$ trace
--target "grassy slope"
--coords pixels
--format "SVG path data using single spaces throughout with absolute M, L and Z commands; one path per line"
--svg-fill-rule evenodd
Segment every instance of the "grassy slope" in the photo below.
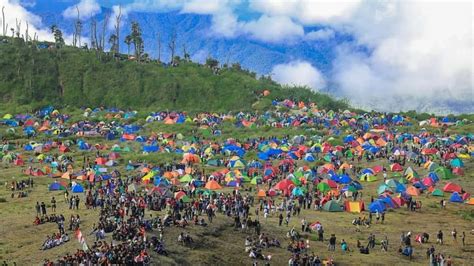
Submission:
M 181 62 L 179 67 L 164 67 L 155 62 L 141 64 L 130 61 L 117 62 L 104 54 L 99 61 L 94 51 L 87 51 L 76 48 L 66 47 L 57 50 L 37 49 L 25 44 L 19 39 L 13 40 L 9 38 L 7 43 L 0 43 L 0 102 L 8 106 L 25 105 L 33 108 L 48 104 L 80 106 L 97 106 L 101 105 L 128 108 L 165 108 L 185 110 L 225 111 L 238 110 L 250 110 L 258 100 L 256 92 L 268 89 L 272 91 L 272 98 L 282 98 L 292 97 L 296 99 L 312 100 L 318 103 L 321 107 L 346 109 L 347 105 L 341 101 L 332 100 L 329 96 L 315 93 L 303 88 L 285 88 L 267 79 L 256 79 L 254 74 L 247 71 L 224 67 L 219 75 L 214 75 L 209 68 L 190 62 Z M 261 109 L 269 106 L 272 102 L 266 99 L 259 102 L 255 107 Z

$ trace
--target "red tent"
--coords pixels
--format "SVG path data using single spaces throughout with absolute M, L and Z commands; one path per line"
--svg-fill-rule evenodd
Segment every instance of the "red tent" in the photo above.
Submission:
M 453 171 L 452 169 L 453 174 L 460 176 L 463 176 L 464 175 L 464 171 L 463 169 L 459 167 L 455 167 L 454 169 L 453 167 Z
M 461 193 L 462 189 L 463 188 L 459 185 L 455 184 L 451 182 L 450 182 L 446 184 L 443 189 L 444 192 L 456 192 Z
M 59 147 L 59 151 L 63 153 L 69 152 L 71 150 L 66 146 L 62 145 Z
M 98 157 L 100 158 L 96 158 L 95 163 L 98 165 L 105 165 L 107 161 L 105 158 L 104 158 Z
M 399 172 L 403 171 L 403 167 L 399 164 L 397 163 L 395 163 L 391 165 L 390 168 L 392 172 Z
M 277 183 L 273 188 L 276 190 L 280 190 L 285 191 L 289 190 L 293 185 L 294 188 L 294 184 L 291 180 L 287 179 L 283 179 L 283 180 Z

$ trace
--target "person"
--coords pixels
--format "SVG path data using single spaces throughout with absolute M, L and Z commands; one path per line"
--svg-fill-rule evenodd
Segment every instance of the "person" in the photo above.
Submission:
M 437 243 L 441 245 L 443 244 L 443 233 L 440 229 L 437 235 Z
M 55 213 L 56 209 L 56 201 L 54 195 L 51 200 L 51 204 L 52 212 Z
M 46 216 L 47 212 L 46 211 L 46 206 L 44 202 L 42 202 L 41 205 L 42 216 Z
M 387 252 L 388 250 L 388 239 L 386 235 L 385 237 L 381 242 L 381 247 L 382 251 L 383 251 Z
M 457 232 L 455 228 L 454 228 L 451 233 L 453 238 L 454 242 L 457 243 Z
M 463 230 L 461 237 L 462 242 L 462 246 L 465 246 L 465 239 L 466 235 L 464 231 Z
M 349 251 L 348 245 L 347 244 L 345 240 L 343 239 L 342 238 L 341 245 L 341 250 L 344 252 Z
M 382 212 L 381 217 L 381 224 L 383 224 L 385 219 L 385 212 Z
M 376 214 L 376 223 L 378 224 L 380 218 L 380 214 L 377 209 Z
M 336 239 L 336 238 L 335 234 L 332 234 L 329 240 L 328 250 L 331 251 L 335 251 Z
M 36 202 L 36 206 L 35 207 L 37 216 L 40 216 L 41 214 L 41 207 L 39 203 L 40 202 Z
M 303 218 L 301 222 L 301 230 L 303 233 L 306 232 L 307 222 L 305 218 Z
M 279 218 L 279 226 L 281 226 L 283 221 L 283 215 L 280 211 Z

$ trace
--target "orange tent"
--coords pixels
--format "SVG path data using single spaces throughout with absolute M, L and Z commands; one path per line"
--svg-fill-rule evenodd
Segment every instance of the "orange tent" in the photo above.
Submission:
M 415 187 L 413 186 L 409 186 L 411 187 L 407 188 L 406 193 L 412 196 L 418 196 L 420 195 L 420 191 Z
M 474 205 L 474 198 L 470 198 L 470 200 L 466 202 L 466 203 L 470 205 Z
M 68 172 L 66 172 L 62 174 L 61 177 L 61 178 L 66 179 L 70 179 L 71 177 L 70 173 Z
M 257 197 L 266 197 L 266 192 L 262 189 L 260 189 L 257 194 Z
M 213 190 L 222 189 L 222 188 L 215 180 L 211 180 L 207 182 L 205 186 L 206 189 Z

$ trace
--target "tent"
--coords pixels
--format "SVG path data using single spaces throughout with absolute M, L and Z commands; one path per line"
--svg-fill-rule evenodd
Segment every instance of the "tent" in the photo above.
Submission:
M 185 175 L 178 180 L 182 183 L 188 183 L 192 181 L 193 177 L 191 175 L 187 174 Z
M 374 175 L 373 175 L 366 173 L 367 174 L 362 174 L 359 179 L 362 181 L 373 182 L 377 180 L 377 177 Z
M 71 191 L 74 193 L 82 193 L 84 192 L 84 188 L 79 184 L 77 183 L 73 186 L 72 187 Z
M 392 188 L 385 184 L 382 184 L 378 187 L 377 192 L 379 195 L 385 193 L 385 192 L 389 192 L 391 193 L 393 192 Z
M 349 212 L 359 213 L 365 210 L 364 202 L 362 201 L 346 201 L 345 204 L 345 209 L 348 213 Z
M 438 189 L 434 189 L 431 193 L 432 196 L 437 196 L 441 197 L 444 196 L 444 192 L 442 190 Z
M 341 212 L 342 210 L 341 205 L 335 200 L 330 200 L 323 205 L 322 209 L 326 211 L 333 212 Z
M 66 187 L 61 184 L 57 182 L 50 184 L 49 189 L 49 191 L 55 191 L 62 190 L 66 190 Z
M 222 189 L 222 188 L 215 180 L 211 180 L 207 182 L 205 186 L 206 189 L 213 190 Z
M 444 180 L 448 180 L 452 178 L 453 177 L 451 171 L 444 167 L 437 167 L 434 172 L 438 175 L 437 176 Z
M 399 164 L 397 163 L 393 163 L 395 164 L 390 165 L 390 170 L 393 172 L 399 172 L 403 171 L 403 167 Z
M 384 202 L 380 200 L 377 200 L 373 202 L 369 205 L 369 211 L 373 213 L 377 212 L 381 213 L 385 211 L 386 209 Z
M 295 185 L 294 184 L 291 180 L 287 179 L 283 179 L 283 180 L 279 182 L 273 187 L 275 190 L 279 190 L 283 191 L 291 189 L 289 188 Z
M 462 189 L 463 188 L 459 185 L 455 184 L 451 182 L 447 183 L 443 188 L 443 191 L 446 192 L 456 192 L 461 193 Z
M 412 196 L 419 196 L 420 194 L 420 193 L 419 189 L 415 188 L 417 187 L 411 186 L 406 189 L 406 193 Z
M 463 202 L 462 197 L 458 194 L 460 193 L 455 192 L 451 195 L 450 200 L 450 202 L 456 202 L 461 203 Z
M 466 203 L 470 205 L 474 205 L 474 198 L 470 198 L 470 200 L 466 202 Z
M 264 190 L 262 189 L 260 189 L 257 194 L 257 197 L 266 197 L 266 194 Z
M 322 182 L 321 182 L 317 185 L 317 188 L 320 192 L 324 193 L 331 190 L 330 186 L 329 185 L 329 184 Z
M 458 158 L 454 158 L 456 159 L 452 159 L 450 162 L 450 163 L 453 168 L 458 167 L 464 167 L 464 164 L 462 160 Z

